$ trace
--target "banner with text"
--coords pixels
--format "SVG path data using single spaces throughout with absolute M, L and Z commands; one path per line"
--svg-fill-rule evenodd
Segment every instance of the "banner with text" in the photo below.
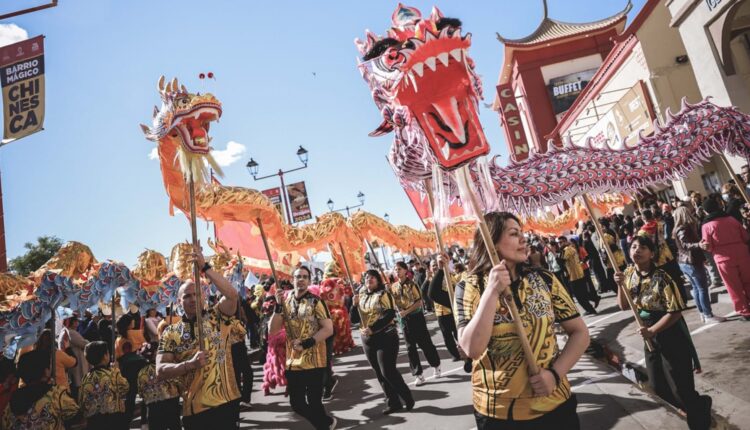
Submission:
M 312 219 L 311 211 L 304 181 L 287 185 L 287 194 L 291 211 L 292 223 L 295 223 Z
M 261 193 L 265 195 L 272 203 L 280 214 L 285 223 L 287 218 L 283 205 L 281 194 L 281 187 L 269 188 L 271 189 L 262 190 Z
M 4 114 L 4 132 L 2 145 L 42 130 L 44 117 L 44 49 L 43 44 L 44 36 L 38 36 L 31 39 L 0 47 L 0 85 L 2 86 Z

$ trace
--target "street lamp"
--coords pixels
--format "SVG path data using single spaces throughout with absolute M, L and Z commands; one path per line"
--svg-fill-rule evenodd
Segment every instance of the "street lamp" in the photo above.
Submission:
M 331 212 L 335 212 L 346 211 L 348 218 L 350 215 L 350 209 L 358 208 L 364 205 L 365 199 L 365 194 L 360 191 L 358 192 L 357 197 L 360 203 L 358 205 L 348 206 L 338 209 L 334 209 L 334 204 L 333 200 L 329 198 L 326 204 Z
M 300 145 L 299 148 L 296 153 L 301 162 L 306 166 L 307 166 L 308 162 L 308 151 Z
M 384 220 L 385 218 L 386 222 L 389 222 L 390 218 L 389 214 L 387 213 L 384 214 Z
M 259 165 L 252 157 L 249 162 L 246 165 L 247 168 L 251 176 L 256 177 L 258 173 L 259 167 Z
M 275 176 L 279 176 L 281 184 L 281 188 L 280 192 L 283 198 L 284 207 L 288 224 L 292 224 L 292 219 L 289 205 L 287 192 L 284 180 L 284 174 L 304 169 L 308 167 L 308 162 L 309 154 L 307 150 L 300 145 L 296 153 L 303 166 L 288 170 L 279 169 L 277 173 L 267 175 L 261 177 L 257 177 L 259 170 L 259 163 L 252 158 L 247 162 L 246 167 L 248 171 L 255 181 L 266 179 Z

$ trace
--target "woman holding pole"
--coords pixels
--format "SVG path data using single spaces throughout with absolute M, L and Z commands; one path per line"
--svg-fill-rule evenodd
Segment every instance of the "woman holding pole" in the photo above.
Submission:
M 657 395 L 673 404 L 680 406 L 687 414 L 688 427 L 692 430 L 709 428 L 711 421 L 710 413 L 712 401 L 709 396 L 700 396 L 695 389 L 690 334 L 682 323 L 681 313 L 686 307 L 678 288 L 668 274 L 654 265 L 655 246 L 649 237 L 636 236 L 631 245 L 630 254 L 634 263 L 623 272 L 615 275 L 616 282 L 624 288 L 618 288 L 618 304 L 622 310 L 631 309 L 625 294 L 629 294 L 636 309 L 639 313 L 644 325 L 639 331 L 645 342 L 649 340 L 654 348 L 645 348 L 645 359 L 649 383 Z
M 493 212 L 484 216 L 494 248 L 502 261 L 494 267 L 479 230 L 475 235 L 467 273 L 456 286 L 455 305 L 460 346 L 473 361 L 472 380 L 475 417 L 478 429 L 554 428 L 579 429 L 575 397 L 572 393 L 566 375 L 578 360 L 589 344 L 589 333 L 573 302 L 559 280 L 551 272 L 526 267 L 526 242 L 518 217 L 506 212 Z M 521 342 L 511 317 L 507 300 L 513 300 L 518 308 L 533 351 L 538 351 L 533 359 L 540 370 L 535 374 L 529 371 Z M 558 348 L 553 328 L 555 322 L 560 323 L 570 338 L 561 352 Z

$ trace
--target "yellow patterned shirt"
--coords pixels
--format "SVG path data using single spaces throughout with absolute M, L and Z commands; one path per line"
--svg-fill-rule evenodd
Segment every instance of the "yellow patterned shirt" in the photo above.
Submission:
M 576 281 L 583 278 L 584 274 L 582 269 L 578 252 L 572 244 L 565 247 L 562 252 L 562 258 L 564 259 L 569 280 L 572 281 Z
M 535 397 L 532 390 L 523 351 L 508 309 L 502 301 L 498 300 L 491 337 L 488 346 L 479 359 L 473 362 L 472 380 L 474 409 L 480 414 L 502 420 L 508 419 L 511 409 L 513 420 L 531 420 L 553 410 L 569 398 L 572 392 L 567 378 L 563 376 L 560 384 L 549 397 Z M 558 279 L 550 272 L 539 269 L 522 269 L 521 277 L 511 285 L 522 305 L 518 306 L 521 318 L 526 329 L 532 349 L 536 354 L 536 361 L 539 367 L 548 368 L 559 354 L 553 324 L 579 317 L 576 306 Z M 459 330 L 465 328 L 477 310 L 487 277 L 480 283 L 477 275 L 466 275 L 456 286 L 454 305 Z
M 118 368 L 98 367 L 94 367 L 83 378 L 79 389 L 78 402 L 85 418 L 101 414 L 112 414 L 125 412 L 125 402 L 129 387 L 128 381 L 123 377 Z
M 140 370 L 138 376 L 138 391 L 140 395 L 144 400 L 147 405 L 157 402 L 179 397 L 180 393 L 179 382 L 177 379 L 159 380 L 156 377 L 155 364 L 151 363 Z
M 435 314 L 437 317 L 451 315 L 452 313 L 451 308 L 443 306 L 436 302 L 433 303 L 434 306 Z M 451 274 L 451 281 L 454 286 L 456 283 L 456 279 L 455 274 Z M 447 293 L 447 289 L 445 281 L 441 284 L 441 289 Z
M 293 345 L 294 340 L 304 340 L 311 337 L 321 328 L 323 320 L 331 318 L 329 311 L 323 300 L 308 291 L 304 293 L 301 298 L 297 298 L 293 292 L 286 298 L 283 308 L 283 314 L 286 333 L 286 370 L 305 370 L 326 367 L 326 342 L 318 342 L 312 347 L 298 351 L 294 350 Z
M 223 315 L 216 305 L 204 313 L 202 320 L 203 324 L 203 335 L 208 358 L 206 365 L 185 375 L 180 383 L 183 401 L 183 416 L 190 416 L 224 404 L 239 398 L 240 394 L 234 374 L 231 350 L 232 331 L 231 318 Z M 158 354 L 170 353 L 174 355 L 176 364 L 191 359 L 198 350 L 197 328 L 194 322 L 185 319 L 167 327 L 162 334 Z
M 641 316 L 650 326 L 667 313 L 679 312 L 687 308 L 675 283 L 667 273 L 660 269 L 655 269 L 645 275 L 640 274 L 635 266 L 631 265 L 624 270 L 625 280 L 625 286 Z
M 363 327 L 371 328 L 373 324 L 381 318 L 387 309 L 397 310 L 394 299 L 388 290 L 384 288 L 371 292 L 365 286 L 359 291 L 359 302 L 358 309 L 361 319 L 361 323 Z M 384 332 L 395 327 L 394 322 L 391 322 L 388 326 L 381 330 Z
M 31 409 L 25 415 L 17 416 L 10 410 L 10 405 L 6 406 L 4 414 L 1 421 L 3 429 L 12 430 L 24 430 L 28 429 L 43 430 L 64 430 L 64 422 L 73 418 L 78 412 L 79 408 L 75 401 L 70 395 L 66 387 L 56 385 L 51 387 L 47 393 L 34 403 Z
M 390 287 L 390 291 L 395 301 L 397 307 L 399 311 L 405 310 L 412 306 L 416 302 L 422 299 L 421 291 L 417 285 L 410 279 L 406 279 L 406 280 L 393 283 Z M 419 311 L 417 310 L 413 312 Z
M 614 254 L 615 262 L 619 267 L 623 267 L 627 264 L 624 253 L 620 247 L 616 245 L 616 239 L 611 235 L 607 233 L 604 233 L 604 238 L 607 245 L 610 249 L 614 248 L 613 253 Z M 609 258 L 604 258 L 607 269 L 612 267 L 609 261 Z M 603 255 L 606 257 L 606 251 Z

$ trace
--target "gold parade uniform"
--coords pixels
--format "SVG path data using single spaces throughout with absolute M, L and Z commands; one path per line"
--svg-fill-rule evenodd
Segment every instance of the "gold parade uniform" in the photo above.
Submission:
M 569 281 L 573 282 L 583 278 L 584 276 L 583 269 L 582 269 L 578 252 L 572 244 L 565 247 L 562 252 L 562 257 L 565 262 L 566 269 L 568 274 Z
M 394 299 L 396 305 L 399 311 L 405 310 L 412 306 L 417 301 L 422 299 L 421 291 L 413 281 L 407 278 L 406 280 L 393 283 L 390 287 L 390 291 Z
M 357 308 L 359 312 L 362 326 L 372 328 L 373 324 L 381 318 L 386 310 L 397 310 L 394 299 L 390 292 L 383 288 L 370 292 L 366 287 L 362 287 L 359 293 L 359 303 Z M 395 320 L 393 320 L 377 332 L 384 332 L 395 329 Z
M 203 324 L 204 349 L 208 354 L 207 364 L 199 369 L 191 371 L 182 377 L 180 384 L 182 389 L 183 407 L 183 416 L 190 416 L 227 403 L 237 399 L 241 396 L 235 379 L 231 351 L 232 330 L 231 317 L 224 316 L 216 305 L 204 313 L 202 320 Z M 174 354 L 176 363 L 184 362 L 192 358 L 198 350 L 198 340 L 196 323 L 184 318 L 179 322 L 169 326 L 163 331 L 158 352 Z
M 510 414 L 514 420 L 531 420 L 553 410 L 571 397 L 570 385 L 566 377 L 561 375 L 561 382 L 551 395 L 544 397 L 536 397 L 529 382 L 529 376 L 523 350 L 509 311 L 502 301 L 498 300 L 491 337 L 487 347 L 478 360 L 474 360 L 472 373 L 473 405 L 478 413 L 496 419 L 507 420 Z M 553 324 L 579 317 L 576 307 L 560 281 L 549 271 L 538 269 L 519 268 L 520 277 L 511 286 L 538 365 L 542 368 L 549 368 L 559 354 Z M 487 275 L 481 282 L 477 276 L 466 274 L 456 286 L 455 306 L 458 330 L 466 327 L 475 314 L 478 307 L 481 295 L 487 282 Z
M 12 412 L 10 404 L 6 406 L 2 421 L 2 428 L 9 430 L 24 430 L 28 429 L 43 430 L 65 430 L 64 422 L 73 418 L 78 413 L 79 408 L 75 401 L 68 392 L 67 387 L 56 385 L 50 387 L 49 391 L 33 404 L 30 410 L 24 415 L 17 416 Z
M 286 370 L 306 370 L 326 367 L 327 362 L 326 355 L 326 342 L 318 342 L 312 347 L 297 352 L 293 347 L 293 342 L 297 340 L 301 341 L 311 337 L 320 329 L 322 320 L 331 318 L 327 307 L 322 299 L 307 291 L 299 299 L 292 293 L 285 301 L 283 307 L 283 314 L 286 333 Z
M 126 398 L 129 388 L 129 383 L 120 372 L 118 368 L 110 368 L 104 366 L 92 368 L 83 378 L 79 389 L 78 402 L 81 407 L 84 417 L 88 418 L 97 415 L 104 415 L 121 413 L 125 412 L 125 404 Z
M 156 376 L 155 366 L 152 362 L 140 370 L 138 376 L 138 391 L 144 401 L 147 405 L 157 402 L 179 397 L 180 393 L 179 383 L 177 379 L 158 380 Z

